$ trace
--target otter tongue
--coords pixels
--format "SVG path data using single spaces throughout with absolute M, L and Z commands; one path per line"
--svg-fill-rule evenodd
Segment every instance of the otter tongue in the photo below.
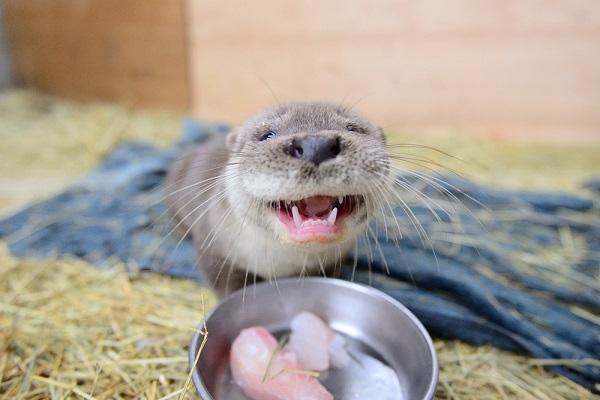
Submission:
M 310 217 L 319 216 L 329 212 L 331 206 L 336 199 L 330 196 L 312 196 L 301 201 L 302 205 L 301 209 L 304 214 Z

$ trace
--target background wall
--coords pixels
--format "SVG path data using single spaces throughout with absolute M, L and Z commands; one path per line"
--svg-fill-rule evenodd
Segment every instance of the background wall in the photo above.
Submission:
M 26 85 L 53 94 L 83 100 L 116 100 L 146 107 L 188 110 L 201 117 L 239 122 L 260 107 L 281 100 L 328 100 L 354 105 L 388 130 L 421 133 L 458 131 L 478 135 L 565 141 L 600 140 L 600 0 L 287 0 L 128 0 L 4 0 L 6 21 L 16 79 Z
M 182 110 L 188 109 L 188 87 L 183 8 L 181 1 L 147 0 L 2 0 L 5 4 L 7 30 L 9 35 L 16 78 L 25 85 L 53 94 L 81 100 L 99 99 L 104 100 L 118 100 L 139 106 L 168 108 Z
M 239 121 L 258 107 L 274 102 L 271 89 L 279 100 L 322 99 L 354 104 L 389 129 L 428 132 L 455 130 L 478 134 L 554 140 L 590 140 L 600 138 L 600 2 L 596 0 L 561 1 L 557 0 L 403 0 L 332 0 L 324 2 L 309 0 L 288 1 L 268 0 L 249 2 L 211 0 L 187 1 L 192 81 L 193 110 L 201 116 Z
M 10 86 L 12 83 L 12 73 L 5 29 L 4 23 L 3 4 L 0 0 L 0 88 L 4 88 Z

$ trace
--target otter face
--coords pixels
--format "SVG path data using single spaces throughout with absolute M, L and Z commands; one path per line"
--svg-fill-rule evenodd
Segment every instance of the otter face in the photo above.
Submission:
M 356 113 L 344 107 L 325 103 L 290 103 L 267 109 L 255 115 L 230 133 L 227 140 L 231 155 L 226 171 L 230 205 L 238 216 L 267 231 L 276 240 L 304 246 L 320 246 L 352 240 L 362 231 L 368 219 L 381 206 L 382 196 L 389 184 L 389 156 L 385 147 L 385 137 L 383 131 Z

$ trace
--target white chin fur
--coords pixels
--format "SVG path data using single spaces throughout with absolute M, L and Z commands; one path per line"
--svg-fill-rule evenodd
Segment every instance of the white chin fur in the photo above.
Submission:
M 306 273 L 317 272 L 320 260 L 336 260 L 339 254 L 344 254 L 353 247 L 355 238 L 364 228 L 364 223 L 359 225 L 355 214 L 350 215 L 342 222 L 343 236 L 340 240 L 328 244 L 318 243 L 302 244 L 297 246 L 293 245 L 287 239 L 287 231 L 274 212 L 270 210 L 264 215 L 259 215 L 252 207 L 254 193 L 247 193 L 239 180 L 232 179 L 226 181 L 229 205 L 233 208 L 232 222 L 245 225 L 230 247 L 239 254 L 232 254 L 233 259 L 244 260 L 258 260 L 247 266 L 248 270 L 264 277 L 274 277 L 292 276 L 300 274 L 303 268 L 307 268 Z M 300 198 L 305 197 L 302 192 L 287 194 L 292 198 L 296 195 Z M 258 226 L 253 222 L 259 220 L 264 223 L 264 227 Z M 273 191 L 273 180 L 268 184 L 271 195 Z M 263 181 L 264 186 L 253 186 L 266 190 L 267 182 Z M 277 260 L 276 265 L 267 263 L 266 260 Z
M 290 200 L 297 200 L 316 195 L 326 195 L 336 197 L 341 195 L 356 194 L 364 193 L 365 184 L 359 182 L 349 183 L 333 178 L 323 179 L 319 182 L 304 182 L 301 184 L 296 184 L 296 179 L 292 176 L 284 178 L 261 174 L 252 174 L 254 175 L 245 177 L 242 183 L 244 191 L 254 198 L 258 198 L 267 201 Z

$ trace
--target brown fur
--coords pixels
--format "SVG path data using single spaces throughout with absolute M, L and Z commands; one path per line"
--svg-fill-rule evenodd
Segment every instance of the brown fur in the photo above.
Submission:
M 173 166 L 168 174 L 169 205 L 175 216 L 194 241 L 202 268 L 208 279 L 221 294 L 241 286 L 255 275 L 265 278 L 301 273 L 325 272 L 332 269 L 353 244 L 355 237 L 375 210 L 377 202 L 372 193 L 379 186 L 385 185 L 389 164 L 383 131 L 353 111 L 341 106 L 325 103 L 290 103 L 269 108 L 258 113 L 224 137 L 215 137 L 197 147 L 186 151 Z M 269 208 L 269 201 L 296 200 L 315 195 L 357 195 L 364 195 L 367 203 L 346 221 L 348 233 L 340 243 L 300 245 L 286 242 L 285 236 Z M 339 136 L 342 150 L 337 157 L 317 166 L 304 160 L 291 157 L 286 151 L 291 140 L 308 135 Z M 260 140 L 270 130 L 277 134 L 268 140 Z

